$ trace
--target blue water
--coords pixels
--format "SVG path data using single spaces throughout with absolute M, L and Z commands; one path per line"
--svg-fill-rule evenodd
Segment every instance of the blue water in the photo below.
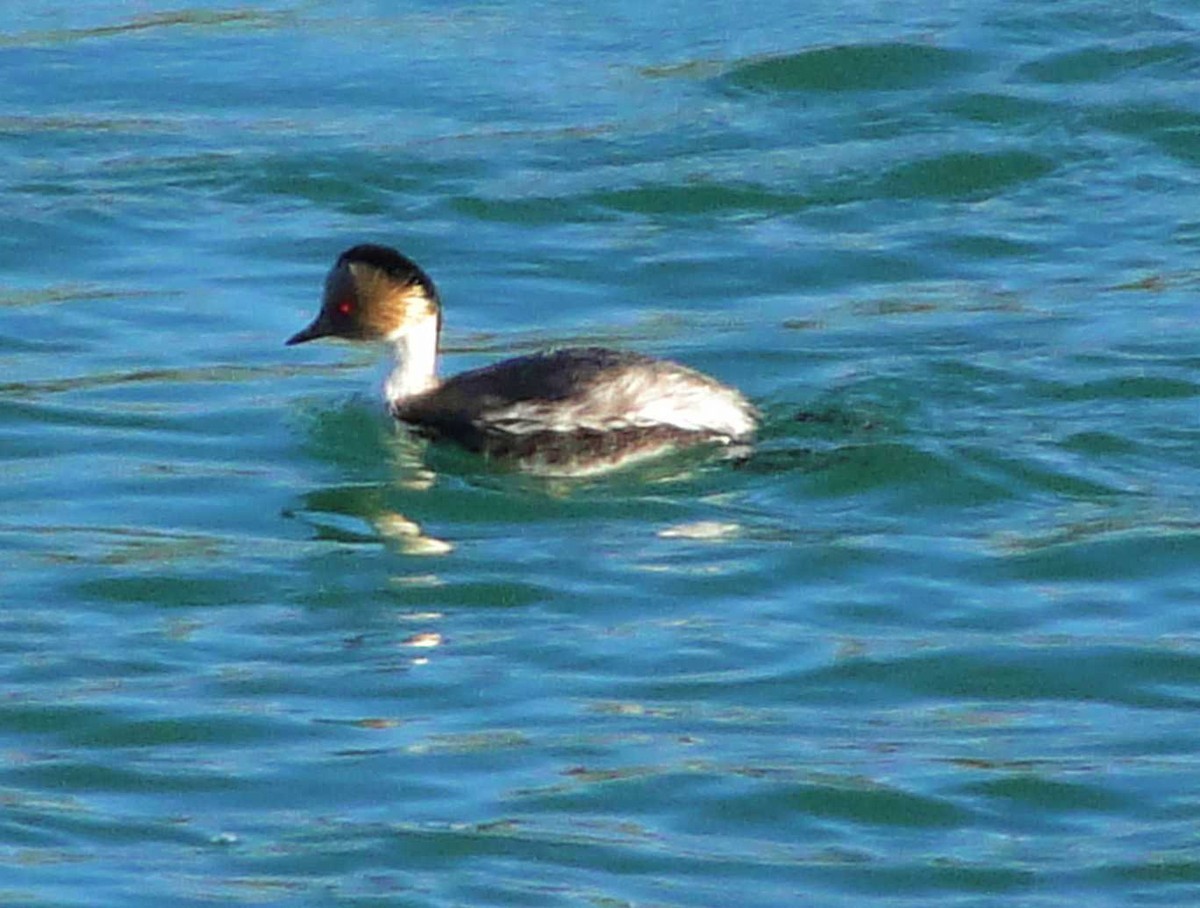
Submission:
M 0 903 L 24 906 L 358 905 L 687 906 L 1176 906 L 1200 903 L 1200 355 L 1197 350 L 1200 153 L 1200 8 L 1194 3 L 609 3 L 140 3 L 9 4 L 0 13 L 0 578 Z M 375 352 L 335 345 L 282 346 L 315 313 L 326 268 L 343 248 L 363 240 L 397 245 L 435 276 L 445 303 L 447 372 L 553 344 L 602 343 L 676 358 L 742 388 L 765 413 L 756 455 L 737 464 L 676 460 L 585 483 L 525 479 L 397 435 L 377 406 Z

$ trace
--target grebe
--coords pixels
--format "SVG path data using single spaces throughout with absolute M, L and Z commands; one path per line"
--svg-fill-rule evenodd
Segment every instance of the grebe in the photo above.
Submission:
M 436 368 L 441 320 L 440 299 L 431 278 L 415 263 L 390 247 L 363 243 L 342 253 L 327 276 L 321 310 L 311 324 L 286 341 L 289 346 L 328 336 L 387 343 L 392 349 L 395 363 L 383 389 L 390 414 L 425 438 L 453 441 L 483 456 L 543 475 L 580 475 L 605 471 L 642 459 L 697 445 L 730 446 L 750 442 L 756 427 L 757 411 L 740 393 L 695 370 L 669 361 L 598 347 L 564 348 L 510 359 L 439 381 Z

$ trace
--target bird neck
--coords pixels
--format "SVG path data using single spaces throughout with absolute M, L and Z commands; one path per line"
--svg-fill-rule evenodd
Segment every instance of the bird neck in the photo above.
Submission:
M 439 324 L 436 316 L 430 316 L 389 337 L 388 341 L 392 348 L 394 364 L 385 382 L 384 395 L 390 406 L 433 389 L 438 383 L 436 369 L 437 361 Z

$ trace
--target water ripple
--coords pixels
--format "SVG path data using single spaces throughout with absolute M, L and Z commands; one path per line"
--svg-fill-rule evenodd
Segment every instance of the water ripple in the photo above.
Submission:
M 759 91 L 786 92 L 809 91 L 898 91 L 926 86 L 962 73 L 968 68 L 970 57 L 962 52 L 929 45 L 896 43 L 819 48 L 736 65 L 725 77 L 732 86 Z

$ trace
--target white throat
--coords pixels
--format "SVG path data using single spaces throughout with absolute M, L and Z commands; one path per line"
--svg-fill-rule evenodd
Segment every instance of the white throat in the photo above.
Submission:
M 438 319 L 436 315 L 431 315 L 410 324 L 388 336 L 387 341 L 392 345 L 394 365 L 385 382 L 384 389 L 385 399 L 390 406 L 430 390 L 438 384 L 436 369 L 438 338 Z

